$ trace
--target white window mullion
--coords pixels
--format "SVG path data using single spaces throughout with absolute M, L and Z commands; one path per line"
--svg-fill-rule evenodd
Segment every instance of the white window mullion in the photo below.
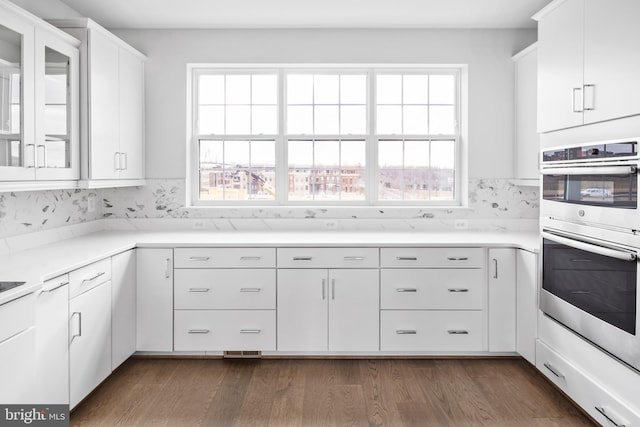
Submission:
M 281 69 L 278 73 L 278 136 L 276 140 L 276 202 L 281 205 L 286 205 L 288 198 L 288 156 L 287 154 L 288 140 L 286 136 L 286 97 L 285 74 Z
M 374 136 L 376 131 L 375 127 L 376 119 L 376 108 L 375 73 L 373 69 L 368 69 L 367 112 L 367 130 L 368 134 L 365 141 L 366 145 L 366 171 L 365 176 L 366 180 L 365 187 L 366 201 L 371 205 L 377 204 L 378 199 L 378 185 L 379 177 L 378 152 L 378 139 Z

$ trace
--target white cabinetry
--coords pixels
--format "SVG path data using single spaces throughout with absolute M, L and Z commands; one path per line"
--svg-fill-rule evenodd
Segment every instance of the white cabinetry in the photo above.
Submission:
M 486 322 L 485 299 L 486 279 L 484 275 L 485 257 L 483 248 L 381 248 L 381 306 L 380 319 L 381 351 L 409 351 L 432 352 L 475 351 L 486 351 Z
M 538 292 L 538 256 L 534 253 L 518 249 L 516 255 L 516 272 L 517 276 L 516 281 L 517 285 L 516 294 L 516 311 L 517 315 L 516 324 L 517 329 L 516 334 L 516 349 L 519 354 L 532 364 L 536 364 L 535 355 L 535 341 L 537 336 Z
M 32 404 L 37 385 L 35 381 L 35 343 L 36 339 L 35 318 L 36 299 L 33 293 L 0 305 L 0 362 L 0 377 L 2 385 L 0 389 L 0 403 L 5 404 Z
M 51 22 L 81 40 L 82 63 L 81 96 L 81 140 L 83 169 L 80 174 L 84 184 L 89 187 L 123 186 L 144 184 L 144 56 L 118 38 L 90 19 L 80 18 L 67 20 L 52 20 Z
M 136 351 L 136 255 L 135 250 L 130 250 L 112 257 L 112 296 L 111 300 L 112 344 L 111 348 L 112 352 L 111 363 L 114 370 Z
M 366 248 L 287 248 L 278 250 L 278 266 L 334 267 L 347 265 L 353 268 L 296 268 L 290 269 L 282 268 L 278 269 L 278 343 L 277 347 L 279 351 L 378 351 L 379 344 L 379 270 L 372 268 L 358 268 L 362 266 L 378 266 L 378 250 Z
M 106 259 L 70 273 L 70 298 L 69 302 L 70 324 L 69 364 L 70 368 L 70 407 L 73 408 L 111 373 L 111 259 Z
M 173 351 L 173 249 L 161 249 L 140 248 L 136 249 L 137 267 L 136 326 L 136 351 L 155 351 L 168 352 Z
M 515 141 L 514 174 L 517 184 L 535 186 L 539 185 L 539 136 L 537 130 L 537 44 L 533 44 L 513 57 L 515 73 Z
M 79 41 L 8 2 L 2 2 L 0 6 L 0 26 L 3 30 L 0 35 L 0 83 L 0 191 L 27 190 L 76 187 L 79 176 Z
M 511 248 L 491 248 L 489 252 L 489 263 L 490 261 L 488 286 L 489 342 L 489 351 L 496 352 L 512 352 L 516 350 L 516 250 Z
M 69 278 L 68 274 L 50 280 L 44 283 L 42 289 L 36 293 L 37 308 L 36 313 L 36 376 L 38 383 L 36 399 L 32 403 L 45 404 L 69 404 Z
M 607 0 L 556 0 L 537 14 L 539 39 L 538 48 L 538 131 L 545 132 L 640 114 L 640 85 L 635 72 L 640 66 L 640 51 L 636 48 L 640 42 L 640 34 L 634 30 L 636 16 L 640 16 L 640 3 L 635 0 L 617 0 L 614 7 Z

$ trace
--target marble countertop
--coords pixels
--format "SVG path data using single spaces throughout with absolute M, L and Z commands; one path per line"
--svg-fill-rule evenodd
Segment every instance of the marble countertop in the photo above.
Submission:
M 420 247 L 455 246 L 498 247 L 513 247 L 535 252 L 539 250 L 538 232 L 455 231 L 441 232 L 373 232 L 369 231 L 309 232 L 271 232 L 267 231 L 251 232 L 177 231 L 123 231 L 105 230 L 0 256 L 0 280 L 13 281 L 26 281 L 25 285 L 0 293 L 0 304 L 4 303 L 37 290 L 43 282 L 96 261 L 136 247 L 158 248 L 165 247 L 241 247 L 245 246 L 278 247 L 318 247 L 347 246 L 387 247 L 401 246 Z

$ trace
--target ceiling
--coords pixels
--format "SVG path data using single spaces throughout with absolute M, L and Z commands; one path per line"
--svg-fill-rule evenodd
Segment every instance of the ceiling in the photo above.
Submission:
M 83 15 L 92 18 L 104 26 L 111 28 L 536 28 L 535 22 L 529 18 L 551 0 L 107 0 L 60 0 Z

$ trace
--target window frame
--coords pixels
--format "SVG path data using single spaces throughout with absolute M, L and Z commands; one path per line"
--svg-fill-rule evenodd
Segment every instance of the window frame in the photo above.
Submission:
M 358 208 L 365 207 L 410 207 L 461 208 L 467 207 L 467 183 L 468 175 L 466 134 L 468 89 L 467 88 L 467 64 L 270 64 L 187 64 L 187 138 L 186 207 L 234 207 L 238 208 L 277 207 L 287 208 L 314 207 Z M 198 81 L 201 74 L 277 74 L 277 134 L 233 135 L 198 135 Z M 286 78 L 287 74 L 365 74 L 367 79 L 366 98 L 366 134 L 287 134 L 287 97 Z M 377 114 L 376 93 L 376 76 L 382 74 L 443 74 L 455 76 L 455 133 L 447 135 L 409 134 L 375 134 Z M 365 144 L 365 197 L 364 201 L 326 200 L 288 200 L 288 140 L 363 140 Z M 201 140 L 273 140 L 275 144 L 275 200 L 199 200 L 199 142 Z M 395 200 L 379 199 L 378 141 L 391 139 L 430 141 L 435 140 L 454 140 L 454 198 L 450 200 Z

